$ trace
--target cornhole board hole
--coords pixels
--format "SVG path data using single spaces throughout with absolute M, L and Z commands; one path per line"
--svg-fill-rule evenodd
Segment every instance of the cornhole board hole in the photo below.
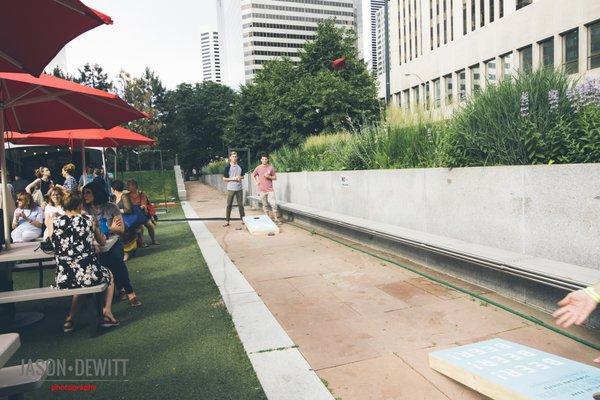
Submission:
M 600 392 L 600 369 L 502 339 L 494 339 L 463 346 L 429 353 L 429 364 L 431 368 L 495 400 L 532 400 L 536 399 L 553 400 L 593 400 L 595 394 Z M 593 358 L 593 351 L 589 355 Z
M 244 216 L 243 220 L 249 232 L 254 235 L 267 235 L 270 233 L 279 233 L 279 227 L 266 215 L 262 215 L 258 216 Z

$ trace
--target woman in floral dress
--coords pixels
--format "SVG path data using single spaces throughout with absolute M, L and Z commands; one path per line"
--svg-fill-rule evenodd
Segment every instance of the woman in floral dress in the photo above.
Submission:
M 114 291 L 114 284 L 111 272 L 106 268 L 100 265 L 97 255 L 99 248 L 94 243 L 94 238 L 101 246 L 105 243 L 106 239 L 94 222 L 93 218 L 82 214 L 83 199 L 79 193 L 73 192 L 66 195 L 63 200 L 63 207 L 65 214 L 55 219 L 52 228 L 51 238 L 55 253 L 57 267 L 54 287 L 61 289 L 70 289 L 94 286 L 105 283 L 109 284 L 105 294 L 105 302 L 103 308 L 103 320 L 100 326 L 106 328 L 117 326 L 118 322 L 114 317 L 111 310 Z M 71 308 L 65 320 L 63 327 L 64 333 L 73 331 L 73 318 L 76 313 L 79 295 L 73 296 Z

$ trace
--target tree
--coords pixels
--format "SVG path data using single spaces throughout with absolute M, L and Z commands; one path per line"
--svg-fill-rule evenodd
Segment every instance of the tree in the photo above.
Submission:
M 187 168 L 202 166 L 217 157 L 223 157 L 226 153 L 226 147 L 222 140 L 226 124 L 231 115 L 236 96 L 235 92 L 229 87 L 208 81 L 198 84 L 181 84 L 175 90 L 168 93 L 166 99 L 165 125 L 161 134 L 163 138 L 169 137 L 173 144 L 173 148 L 179 155 L 180 164 Z
M 90 65 L 89 63 L 86 63 L 82 69 L 78 69 L 79 73 L 79 76 L 75 78 L 76 82 L 81 84 L 101 90 L 108 91 L 113 91 L 114 87 L 112 81 L 108 78 L 108 74 L 104 72 L 102 67 L 97 64 Z
M 52 73 L 53 76 L 63 79 L 73 81 L 75 81 L 75 78 L 71 75 L 66 72 L 63 72 L 61 68 L 57 65 L 56 65 L 53 70 Z
M 163 139 L 161 135 L 164 125 L 165 104 L 167 92 L 160 79 L 156 74 L 147 67 L 141 77 L 137 78 L 133 77 L 125 71 L 121 71 L 118 78 L 118 91 L 122 98 L 138 110 L 147 114 L 149 118 L 128 122 L 127 128 L 150 137 L 158 141 L 158 146 L 162 149 L 169 149 L 170 144 L 168 137 Z M 125 158 L 126 163 L 125 168 L 129 171 L 129 157 L 132 151 L 124 149 L 120 151 Z M 152 158 L 152 167 L 154 170 L 154 158 Z
M 356 47 L 357 37 L 354 31 L 336 27 L 333 19 L 320 22 L 314 40 L 306 43 L 300 53 L 300 62 L 295 62 L 287 58 L 267 62 L 255 77 L 254 82 L 242 88 L 239 99 L 234 106 L 234 111 L 224 138 L 228 143 L 247 144 L 255 152 L 262 150 L 272 151 L 284 145 L 296 145 L 309 135 L 356 128 L 374 121 L 380 116 L 376 80 L 368 71 L 364 62 L 359 59 Z M 340 70 L 333 70 L 332 61 L 341 57 L 345 57 L 345 67 Z

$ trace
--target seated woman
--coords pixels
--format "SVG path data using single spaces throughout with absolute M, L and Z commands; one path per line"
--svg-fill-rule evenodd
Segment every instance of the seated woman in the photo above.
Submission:
M 124 223 L 120 210 L 115 204 L 108 201 L 108 195 L 105 189 L 96 183 L 89 183 L 83 187 L 84 210 L 89 215 L 93 216 L 98 221 L 101 230 L 107 236 L 121 236 L 124 232 Z M 124 289 L 127 298 L 132 306 L 136 307 L 142 304 L 138 299 L 132 287 L 129 276 L 127 266 L 123 260 L 124 256 L 123 243 L 119 237 L 110 249 L 100 254 L 99 258 L 101 264 L 111 270 L 114 275 L 117 289 Z
M 116 180 L 111 183 L 111 187 L 115 197 L 115 203 L 120 210 L 121 211 L 125 227 L 125 231 L 122 237 L 124 245 L 124 261 L 127 261 L 135 252 L 138 247 L 138 241 L 141 242 L 141 233 L 139 227 L 144 224 L 145 224 L 148 218 L 142 209 L 138 206 L 134 206 L 131 202 L 129 192 L 125 190 L 123 182 L 119 180 Z
M 131 179 L 127 181 L 127 187 L 129 191 L 129 195 L 132 204 L 140 207 L 146 214 L 147 208 L 149 203 L 148 198 L 145 193 L 139 191 L 137 181 Z M 152 245 L 159 245 L 160 243 L 156 240 L 155 233 L 155 225 L 152 220 L 148 218 L 144 225 L 148 230 Z
M 50 237 L 51 228 L 55 219 L 65 214 L 63 207 L 63 203 L 66 192 L 63 187 L 58 185 L 48 190 L 48 202 L 44 211 L 44 217 L 45 225 L 46 229 L 44 233 L 44 238 Z
M 17 207 L 14 213 L 12 224 L 13 231 L 11 233 L 11 238 L 14 243 L 23 242 L 31 242 L 42 236 L 42 227 L 44 220 L 44 215 L 42 209 L 34 201 L 31 194 L 24 192 L 20 192 L 17 198 Z
M 80 194 L 75 191 L 66 195 L 63 202 L 65 214 L 54 220 L 51 229 L 51 240 L 54 248 L 57 267 L 55 277 L 54 287 L 61 289 L 69 289 L 87 287 L 108 283 L 109 285 L 105 293 L 105 300 L 103 308 L 103 322 L 99 325 L 105 329 L 119 325 L 112 313 L 112 302 L 114 291 L 114 284 L 111 272 L 100 264 L 96 253 L 98 249 L 94 247 L 94 238 L 102 246 L 106 240 L 91 216 L 82 215 L 83 200 Z M 80 296 L 76 295 L 72 299 L 71 307 L 63 326 L 63 331 L 67 333 L 74 330 L 73 321 Z

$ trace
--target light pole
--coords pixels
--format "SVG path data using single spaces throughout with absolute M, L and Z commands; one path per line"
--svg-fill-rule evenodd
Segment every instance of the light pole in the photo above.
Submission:
M 405 75 L 406 77 L 413 76 L 417 77 L 424 86 L 425 84 L 425 82 L 418 74 L 414 73 L 406 73 Z

